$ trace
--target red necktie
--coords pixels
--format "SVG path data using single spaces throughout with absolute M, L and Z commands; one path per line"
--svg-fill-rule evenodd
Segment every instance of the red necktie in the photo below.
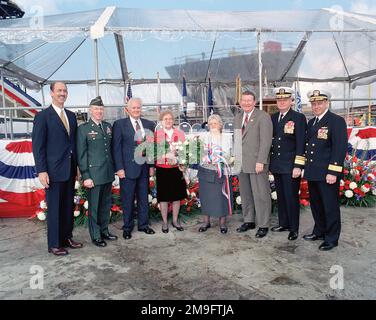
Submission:
M 249 121 L 249 114 L 246 114 L 246 115 L 242 129 L 242 135 L 244 135 L 245 130 Z

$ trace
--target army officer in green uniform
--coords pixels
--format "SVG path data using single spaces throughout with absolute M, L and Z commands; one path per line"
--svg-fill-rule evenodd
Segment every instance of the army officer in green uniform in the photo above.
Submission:
M 90 102 L 90 120 L 78 127 L 77 140 L 77 151 L 78 163 L 84 185 L 88 190 L 88 201 L 89 205 L 88 209 L 89 227 L 90 236 L 94 244 L 99 247 L 104 247 L 107 245 L 105 240 L 117 240 L 117 236 L 110 234 L 108 228 L 110 216 L 111 203 L 112 192 L 111 194 L 112 183 L 114 179 L 114 171 L 111 150 L 111 146 L 112 130 L 111 125 L 103 120 L 104 114 L 104 106 L 101 97 L 99 96 Z

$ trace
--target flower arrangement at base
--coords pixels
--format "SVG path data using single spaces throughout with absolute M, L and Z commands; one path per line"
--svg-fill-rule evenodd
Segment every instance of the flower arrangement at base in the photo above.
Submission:
M 376 186 L 375 182 L 376 172 L 376 161 L 371 160 L 366 160 L 356 157 L 354 152 L 354 155 L 347 155 L 344 164 L 344 176 L 340 183 L 340 201 L 342 205 L 357 207 L 372 207 L 376 205 Z

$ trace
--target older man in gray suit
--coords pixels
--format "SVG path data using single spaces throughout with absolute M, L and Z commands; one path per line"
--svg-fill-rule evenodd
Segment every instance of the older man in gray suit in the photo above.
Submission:
M 242 93 L 240 104 L 242 111 L 237 114 L 235 118 L 235 127 L 242 136 L 242 158 L 241 171 L 239 175 L 240 187 L 240 193 L 242 201 L 243 224 L 236 230 L 239 232 L 244 232 L 250 229 L 255 229 L 257 223 L 259 228 L 256 234 L 257 239 L 265 237 L 268 232 L 270 224 L 271 206 L 270 186 L 268 181 L 269 163 L 269 155 L 272 143 L 273 131 L 273 126 L 270 116 L 265 112 L 254 107 L 257 101 L 256 96 L 253 92 L 246 91 Z

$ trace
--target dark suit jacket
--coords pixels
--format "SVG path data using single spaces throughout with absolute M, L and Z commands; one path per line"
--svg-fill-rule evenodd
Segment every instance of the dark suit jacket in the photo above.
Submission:
M 146 163 L 142 165 L 137 164 L 135 160 L 134 153 L 137 146 L 137 142 L 135 139 L 135 131 L 129 118 L 125 118 L 114 121 L 113 128 L 112 150 L 115 169 L 116 172 L 120 170 L 125 170 L 125 174 L 127 178 L 133 179 L 137 179 L 141 176 L 148 176 L 149 165 Z M 150 130 L 153 134 L 155 126 L 154 123 L 148 120 L 141 118 L 141 120 L 144 130 Z
M 307 130 L 306 157 L 307 159 L 305 167 L 304 176 L 308 181 L 326 181 L 326 175 L 331 174 L 339 177 L 343 177 L 343 165 L 347 150 L 348 141 L 347 134 L 347 127 L 344 119 L 341 117 L 329 111 L 328 111 L 322 119 L 314 126 L 313 125 L 315 118 L 311 119 L 308 123 Z
M 305 116 L 291 109 L 279 123 L 280 111 L 272 115 L 273 129 L 273 142 L 271 150 L 270 171 L 277 174 L 290 174 L 294 168 L 298 168 L 303 169 L 305 162 L 305 154 L 306 132 L 307 122 Z
M 32 146 L 36 169 L 37 173 L 44 172 L 48 173 L 50 181 L 55 182 L 61 182 L 68 181 L 71 177 L 71 168 L 73 164 L 75 172 L 76 164 L 76 139 L 77 121 L 74 113 L 66 109 L 65 110 L 68 118 L 70 130 L 69 136 L 61 120 L 52 106 L 40 112 L 35 116 L 32 137 Z

